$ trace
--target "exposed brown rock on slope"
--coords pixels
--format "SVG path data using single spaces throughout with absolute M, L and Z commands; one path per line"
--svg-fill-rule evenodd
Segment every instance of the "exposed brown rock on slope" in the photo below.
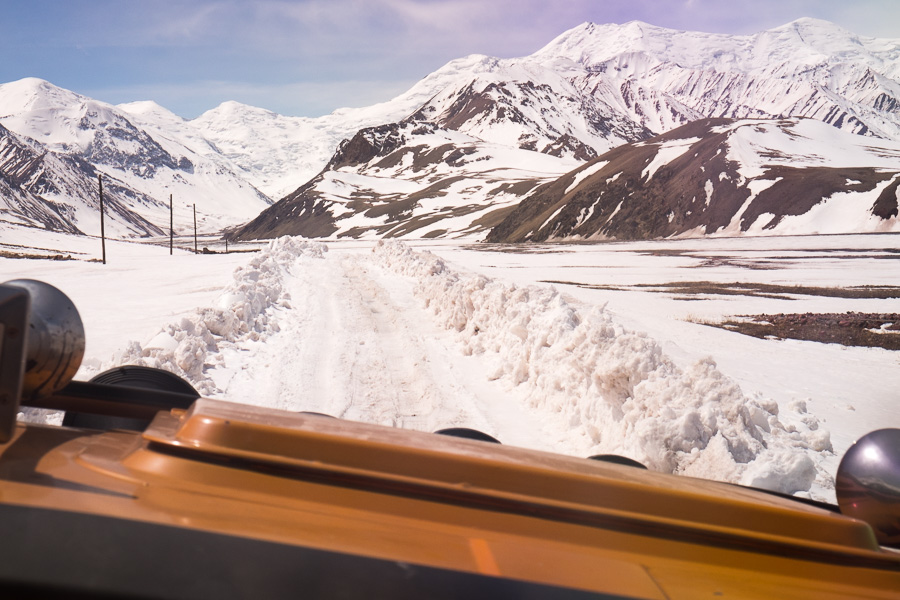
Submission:
M 630 240 L 663 238 L 693 232 L 712 234 L 738 220 L 740 233 L 755 225 L 771 230 L 787 216 L 804 214 L 816 205 L 840 192 L 870 192 L 878 185 L 898 176 L 898 171 L 868 167 L 788 166 L 781 164 L 770 166 L 760 175 L 749 181 L 741 172 L 742 165 L 729 159 L 729 142 L 737 127 L 758 127 L 753 121 L 738 122 L 724 119 L 703 119 L 642 142 L 620 146 L 593 160 L 577 170 L 541 187 L 522 202 L 485 239 L 489 242 L 547 241 L 553 239 L 609 239 Z M 883 219 L 896 216 L 899 177 L 883 191 L 871 209 L 872 214 Z M 677 157 L 657 165 L 651 174 L 648 169 L 664 147 L 672 148 L 672 144 L 685 146 Z M 788 132 L 799 121 L 790 119 L 772 123 Z M 751 181 L 765 183 L 749 204 Z M 572 188 L 576 176 L 589 169 L 596 170 Z

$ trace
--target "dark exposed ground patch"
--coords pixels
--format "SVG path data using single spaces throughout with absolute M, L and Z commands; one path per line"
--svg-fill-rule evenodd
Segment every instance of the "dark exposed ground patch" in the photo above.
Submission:
M 828 259 L 846 260 L 857 259 L 900 259 L 900 250 L 891 248 L 875 249 L 829 249 L 812 250 L 798 249 L 795 254 L 783 255 L 749 256 L 740 256 L 738 252 L 727 255 L 707 255 L 699 253 L 695 250 L 671 249 L 660 249 L 637 251 L 638 254 L 649 256 L 674 257 L 684 257 L 698 260 L 701 262 L 686 268 L 735 267 L 751 270 L 769 270 L 782 269 L 804 261 Z
M 412 213 L 413 209 L 417 206 L 418 202 L 416 198 L 408 197 L 401 200 L 396 200 L 373 206 L 364 212 L 364 216 L 371 218 L 379 218 L 387 215 L 387 222 L 396 221 Z
M 39 254 L 31 254 L 7 251 L 0 251 L 0 258 L 25 259 L 36 259 L 60 261 L 75 260 L 86 260 L 75 258 L 70 254 L 66 255 L 58 254 L 47 255 Z M 99 262 L 99 259 L 89 259 L 88 262 Z
M 716 323 L 702 323 L 713 326 L 763 339 L 794 339 L 853 346 L 876 347 L 892 350 L 900 350 L 900 313 L 864 313 L 848 312 L 846 313 L 803 313 L 768 315 L 746 315 Z
M 783 268 L 790 264 L 805 261 L 828 259 L 836 259 L 840 260 L 868 258 L 877 259 L 900 259 L 900 249 L 889 248 L 875 249 L 841 249 L 798 249 L 795 254 L 739 257 L 739 252 L 726 255 L 701 254 L 694 250 L 670 249 L 660 249 L 637 251 L 638 254 L 649 256 L 674 257 L 683 257 L 701 260 L 693 268 L 728 266 L 739 267 L 754 270 L 766 270 Z
M 501 193 L 515 195 L 513 196 L 523 197 L 540 184 L 539 180 L 528 179 L 524 180 L 503 183 L 492 189 L 486 194 L 489 196 L 493 196 Z
M 682 282 L 675 282 L 659 284 L 638 284 L 630 286 L 623 286 L 592 284 L 553 280 L 543 280 L 544 283 L 568 285 L 575 285 L 583 288 L 616 291 L 644 291 L 673 294 L 683 296 L 681 299 L 696 299 L 700 296 L 720 295 L 760 297 L 774 299 L 796 299 L 792 296 L 818 296 L 836 298 L 869 299 L 887 299 L 900 298 L 900 286 L 872 286 L 826 287 L 737 282 L 728 283 L 704 281 Z
M 471 223 L 474 228 L 491 228 L 503 220 L 511 211 L 515 209 L 515 205 L 513 205 L 489 211 Z
M 800 295 L 839 298 L 870 299 L 883 299 L 900 298 L 900 286 L 872 286 L 828 287 L 737 282 L 726 283 L 698 281 L 696 282 L 686 282 L 668 283 L 659 285 L 645 284 L 635 286 L 650 291 L 688 295 L 741 295 L 785 299 Z

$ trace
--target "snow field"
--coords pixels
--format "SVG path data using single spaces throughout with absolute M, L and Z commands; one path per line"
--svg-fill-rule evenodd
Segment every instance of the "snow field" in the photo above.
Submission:
M 596 453 L 620 453 L 640 460 L 655 470 L 723 480 L 789 493 L 809 492 L 814 484 L 823 491 L 834 487 L 830 477 L 818 469 L 818 455 L 832 450 L 828 431 L 783 424 L 778 417 L 778 403 L 760 396 L 747 398 L 736 383 L 721 373 L 710 357 L 681 370 L 649 336 L 624 330 L 599 305 L 583 313 L 567 303 L 553 288 L 502 283 L 481 275 L 463 276 L 429 251 L 416 252 L 400 242 L 378 242 L 374 253 L 394 271 L 417 279 L 416 293 L 444 327 L 456 331 L 464 353 L 482 356 L 492 364 L 492 378 L 505 381 L 510 388 L 524 388 L 529 405 L 548 416 L 557 415 L 566 421 L 573 433 L 588 435 Z
M 213 305 L 187 312 L 149 335 L 143 343 L 131 342 L 107 362 L 91 357 L 79 374 L 79 380 L 123 363 L 165 368 L 189 380 L 202 395 L 289 410 L 311 410 L 349 419 L 429 431 L 448 426 L 474 426 L 510 444 L 580 456 L 611 452 L 632 457 L 659 471 L 728 481 L 826 499 L 834 484 L 825 467 L 834 460 L 829 434 L 801 400 L 781 405 L 760 393 L 749 397 L 707 357 L 678 366 L 653 337 L 627 330 L 602 304 L 572 305 L 551 286 L 505 283 L 486 275 L 466 275 L 429 251 L 416 251 L 401 242 L 376 242 L 374 249 L 317 243 L 297 238 L 280 238 L 237 268 Z

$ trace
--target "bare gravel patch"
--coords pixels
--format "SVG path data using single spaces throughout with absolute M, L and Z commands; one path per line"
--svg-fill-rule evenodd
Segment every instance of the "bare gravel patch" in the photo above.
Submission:
M 849 312 L 845 313 L 802 313 L 766 315 L 744 315 L 717 323 L 704 323 L 718 327 L 763 339 L 795 339 L 838 344 L 849 346 L 879 347 L 891 350 L 900 350 L 900 313 L 870 313 Z

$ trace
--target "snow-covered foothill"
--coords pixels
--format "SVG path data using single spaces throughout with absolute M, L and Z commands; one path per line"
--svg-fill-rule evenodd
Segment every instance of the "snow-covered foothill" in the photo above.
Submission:
M 619 453 L 638 459 L 654 470 L 724 480 L 791 493 L 834 487 L 830 477 L 817 468 L 818 455 L 832 451 L 827 430 L 800 430 L 779 420 L 777 403 L 762 397 L 747 397 L 735 382 L 720 372 L 710 357 L 683 369 L 678 367 L 649 336 L 624 329 L 600 306 L 585 311 L 569 303 L 552 287 L 518 286 L 479 275 L 465 276 L 428 251 L 417 252 L 401 242 L 379 242 L 373 252 L 394 271 L 416 278 L 416 293 L 444 327 L 456 331 L 464 353 L 482 356 L 492 364 L 493 377 L 523 390 L 529 403 L 542 412 L 563 416 L 573 432 L 589 436 L 597 453 Z

